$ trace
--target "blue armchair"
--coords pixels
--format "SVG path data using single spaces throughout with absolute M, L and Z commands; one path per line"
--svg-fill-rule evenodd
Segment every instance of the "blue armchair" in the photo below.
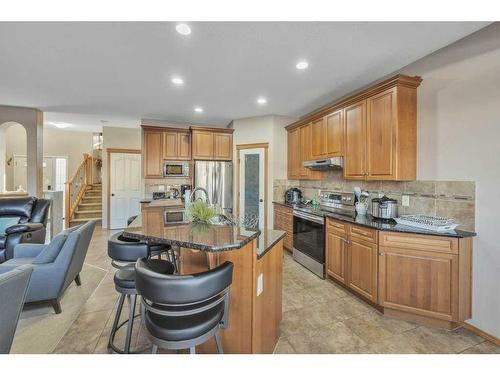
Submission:
M 31 265 L 33 270 L 25 302 L 33 302 L 46 301 L 51 303 L 56 313 L 61 313 L 60 298 L 68 286 L 74 281 L 81 286 L 80 275 L 96 222 L 93 220 L 79 226 L 67 229 L 59 234 L 47 245 L 37 244 L 18 244 L 14 249 L 14 258 L 0 265 L 0 273 L 2 268 L 23 265 Z

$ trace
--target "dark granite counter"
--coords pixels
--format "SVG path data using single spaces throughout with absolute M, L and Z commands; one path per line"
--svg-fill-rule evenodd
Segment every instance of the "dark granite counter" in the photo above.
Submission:
M 257 249 L 256 251 L 257 259 L 261 258 L 272 248 L 281 240 L 285 237 L 286 233 L 285 231 L 269 229 L 261 232 L 257 239 Z
M 442 232 L 436 232 L 398 224 L 393 220 L 382 220 L 374 218 L 370 215 L 358 215 L 355 217 L 351 217 L 339 214 L 323 211 L 317 208 L 310 208 L 310 213 L 315 215 L 327 217 L 350 223 L 359 225 L 378 230 L 415 234 L 433 235 L 438 236 L 463 238 L 476 236 L 476 233 L 457 229 L 452 231 Z M 277 201 L 272 202 L 278 204 L 292 208 L 296 206 Z

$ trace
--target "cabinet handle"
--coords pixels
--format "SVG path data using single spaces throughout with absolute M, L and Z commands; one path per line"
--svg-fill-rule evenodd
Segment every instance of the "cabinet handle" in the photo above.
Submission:
M 384 256 L 386 254 L 384 252 L 380 252 L 379 254 L 380 256 Z

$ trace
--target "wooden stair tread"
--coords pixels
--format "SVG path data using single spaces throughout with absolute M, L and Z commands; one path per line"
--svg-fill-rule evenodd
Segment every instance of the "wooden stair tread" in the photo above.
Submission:
M 74 218 L 70 220 L 70 223 L 81 222 L 86 222 L 91 220 L 95 220 L 100 221 L 103 219 L 100 217 L 92 217 L 90 218 Z

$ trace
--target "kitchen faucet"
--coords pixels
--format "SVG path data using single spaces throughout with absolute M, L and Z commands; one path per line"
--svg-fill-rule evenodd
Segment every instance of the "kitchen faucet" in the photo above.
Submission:
M 205 194 L 206 198 L 206 202 L 209 206 L 210 204 L 209 195 L 207 190 L 204 188 L 200 187 L 196 187 L 191 193 L 189 200 L 192 202 L 195 194 L 198 191 L 203 191 Z

